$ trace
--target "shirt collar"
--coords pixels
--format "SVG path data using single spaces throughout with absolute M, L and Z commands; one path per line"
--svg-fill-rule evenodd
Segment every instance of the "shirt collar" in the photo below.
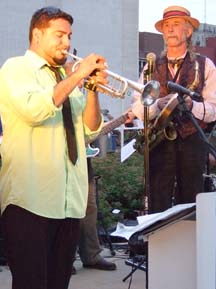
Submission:
M 28 49 L 25 54 L 25 57 L 29 58 L 32 64 L 36 69 L 40 69 L 45 66 L 50 66 L 50 64 L 43 58 L 33 51 Z M 63 67 L 61 66 L 59 66 L 59 69 L 62 75 L 65 76 L 65 71 Z
M 173 60 L 184 59 L 187 53 L 187 51 L 184 51 L 186 52 L 182 55 L 176 58 L 172 57 L 169 57 L 167 56 L 168 61 L 169 60 Z
M 38 54 L 31 50 L 27 50 L 25 54 L 25 57 L 29 58 L 32 63 L 32 64 L 35 68 L 39 69 L 46 65 L 50 66 L 49 65 L 49 63 L 43 58 L 38 55 Z

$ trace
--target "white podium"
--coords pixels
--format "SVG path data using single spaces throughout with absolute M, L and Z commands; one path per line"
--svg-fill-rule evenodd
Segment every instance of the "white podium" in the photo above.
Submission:
M 149 267 L 148 271 L 149 281 L 148 289 L 196 289 L 196 262 L 195 233 L 195 221 L 181 220 L 154 232 L 154 234 L 150 235 L 148 239 L 149 243 Z
M 202 193 L 197 195 L 195 212 L 193 217 L 187 214 L 182 218 L 177 214 L 173 221 L 161 222 L 156 228 L 152 227 L 152 231 L 147 232 L 149 247 L 148 289 L 216 289 L 216 192 Z
M 211 193 L 202 193 L 197 196 L 196 216 L 197 220 L 197 289 L 216 289 L 216 192 Z
M 216 289 L 216 192 L 198 194 L 196 200 L 196 204 L 192 204 L 178 205 L 168 210 L 158 214 L 143 216 L 142 222 L 138 225 L 133 227 L 127 227 L 122 224 L 118 226 L 114 236 L 120 236 L 125 238 L 133 244 L 138 240 L 148 240 L 148 285 L 142 289 Z
M 144 216 L 142 217 L 140 225 L 135 227 L 136 232 L 132 234 L 129 239 L 129 243 L 136 244 L 136 240 L 148 240 L 148 263 L 147 274 L 148 280 L 145 289 L 196 289 L 196 203 L 192 204 L 184 204 L 175 206 L 161 213 Z M 128 230 L 128 235 L 130 231 L 129 228 L 124 228 L 124 230 Z M 119 228 L 118 232 L 120 232 L 121 228 Z
M 148 234 L 148 289 L 196 289 L 196 231 L 195 212 L 180 216 L 178 214 L 166 222 L 162 222 L 156 228 L 152 227 L 153 231 Z

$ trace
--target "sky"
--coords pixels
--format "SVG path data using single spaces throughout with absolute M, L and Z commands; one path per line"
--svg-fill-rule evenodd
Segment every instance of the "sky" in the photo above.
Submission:
M 172 1 L 168 0 L 153 0 L 149 1 L 145 0 L 139 0 L 139 31 L 158 33 L 155 29 L 154 25 L 157 21 L 162 19 L 163 11 L 169 6 L 175 5 L 182 6 L 186 8 L 190 11 L 192 17 L 196 18 L 202 23 L 204 23 L 216 25 L 216 0 L 176 0 Z

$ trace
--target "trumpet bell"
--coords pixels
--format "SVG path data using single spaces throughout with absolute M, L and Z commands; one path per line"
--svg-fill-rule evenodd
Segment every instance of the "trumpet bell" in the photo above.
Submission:
M 159 82 L 155 80 L 150 80 L 152 81 L 147 82 L 141 95 L 141 102 L 144 106 L 148 106 L 152 105 L 159 96 L 160 92 L 160 84 Z

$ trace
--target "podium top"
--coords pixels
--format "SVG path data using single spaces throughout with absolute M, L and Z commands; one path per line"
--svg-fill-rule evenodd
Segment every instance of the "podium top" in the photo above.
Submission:
M 177 222 L 183 219 L 195 219 L 196 205 L 196 203 L 191 203 L 189 204 L 182 204 L 174 206 L 171 208 L 167 210 L 160 213 L 152 214 L 141 216 L 137 218 L 138 222 L 138 225 L 134 226 L 126 226 L 122 223 L 118 223 L 116 229 L 113 233 L 111 233 L 112 236 L 116 236 L 124 238 L 128 240 L 134 236 L 135 235 L 140 234 L 147 237 L 148 235 L 161 228 L 169 225 L 175 222 Z

